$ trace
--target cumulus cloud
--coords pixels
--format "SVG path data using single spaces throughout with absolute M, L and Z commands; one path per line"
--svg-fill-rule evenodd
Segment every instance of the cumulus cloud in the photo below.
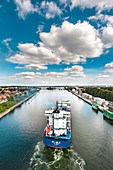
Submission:
M 113 8 L 113 0 L 108 1 L 110 0 L 98 0 L 100 1 L 96 0 L 89 0 L 91 1 L 87 0 L 71 0 L 72 3 L 71 8 L 72 9 L 75 7 L 79 6 L 80 7 L 83 9 L 88 8 L 94 8 L 95 7 L 97 11 L 98 9 L 98 12 L 100 12 L 104 10 L 109 10 Z
M 30 13 L 38 12 L 38 7 L 33 5 L 31 2 L 31 0 L 14 0 L 14 1 L 16 5 L 16 9 L 18 12 L 18 16 L 23 19 L 25 19 L 26 15 L 28 15 Z
M 56 5 L 56 3 L 51 1 L 51 2 L 46 1 L 48 2 L 44 1 L 41 3 L 41 5 L 40 9 L 44 11 L 42 12 L 45 13 L 45 17 L 48 19 L 53 18 L 57 15 L 60 16 L 62 13 L 61 9 Z
M 20 73 L 16 73 L 15 76 L 34 76 L 36 74 L 33 72 L 22 72 Z
M 95 77 L 99 78 L 107 78 L 111 76 L 108 75 L 98 74 L 99 75 Z
M 107 68 L 102 72 L 107 73 L 113 73 L 113 62 L 105 64 L 105 68 Z
M 40 76 L 43 74 L 40 72 L 35 72 L 37 73 L 31 72 L 20 72 L 22 73 L 17 73 L 10 76 L 8 77 L 11 78 L 9 77 L 14 78 L 19 80 L 24 79 L 22 80 L 27 79 L 32 79 L 36 80 L 38 78 L 42 78 Z
M 36 46 L 35 44 L 31 43 L 26 43 L 24 44 L 19 44 L 18 47 L 20 51 L 20 53 L 19 54 L 15 54 L 15 56 L 12 56 L 9 58 L 5 60 L 13 63 L 22 64 L 29 64 L 29 65 L 25 67 L 28 68 L 28 69 L 32 67 L 40 68 L 39 67 L 42 69 L 47 68 L 42 66 L 42 65 L 51 64 L 59 64 L 59 63 L 61 60 L 49 49 L 43 46 Z
M 18 69 L 23 69 L 23 68 L 31 70 L 31 69 L 40 70 L 44 70 L 48 68 L 49 67 L 37 64 L 28 64 L 30 65 L 26 65 L 23 67 L 18 67 L 20 66 L 14 67 Z
M 48 72 L 43 75 L 45 76 L 58 77 L 62 77 L 63 79 L 71 77 L 71 79 L 74 79 L 74 77 L 86 77 L 86 76 L 83 71 L 83 67 L 78 65 L 74 65 L 76 66 L 72 66 L 71 68 L 66 68 L 65 67 L 64 72 Z M 72 75 L 69 75 L 70 74 Z
M 108 63 L 104 66 L 107 68 L 113 68 L 113 62 L 109 63 Z
M 106 26 L 101 28 L 100 30 L 101 32 L 101 39 L 104 45 L 104 48 L 111 48 L 113 45 L 113 16 L 100 14 L 95 15 L 97 16 L 92 16 L 87 19 L 92 20 L 96 20 L 97 21 L 98 20 L 102 22 L 102 23 L 106 23 Z
M 58 56 L 60 56 L 61 60 L 68 64 L 71 63 L 75 63 L 75 64 L 82 61 L 85 61 L 87 57 L 89 58 L 98 57 L 102 54 L 103 50 L 102 49 L 103 44 L 102 44 L 101 40 L 98 35 L 98 31 L 92 26 L 87 22 L 85 20 L 83 23 L 79 22 L 75 24 L 73 24 L 67 21 L 64 21 L 61 26 L 62 27 L 57 27 L 53 25 L 49 33 L 40 33 L 40 38 L 45 45 L 45 46 L 49 48 Z
M 39 70 L 44 70 L 48 68 L 49 67 L 37 64 L 28 64 L 30 65 L 26 65 L 23 67 L 16 66 L 15 68 L 20 69 L 24 69 L 22 68 L 30 70 L 32 69 Z
M 105 48 L 111 48 L 113 45 L 113 27 L 110 25 L 107 26 L 102 28 L 103 32 L 102 30 L 102 40 L 104 44 Z
M 26 64 L 25 69 L 30 69 L 43 70 L 47 69 L 49 67 L 37 64 L 29 64 L 31 65 L 27 65 Z
M 83 71 L 84 68 L 82 66 L 76 65 L 74 66 L 73 66 L 70 68 L 63 69 L 65 70 L 71 72 L 69 73 L 74 73 Z
M 70 72 L 68 73 L 74 74 L 71 76 L 78 77 L 86 77 L 86 76 L 83 71 L 84 69 L 82 66 L 76 65 L 74 66 L 70 67 L 72 68 L 67 68 L 63 70 Z
M 19 52 L 13 56 L 10 57 L 5 60 L 12 63 L 23 64 L 26 66 L 22 67 L 15 67 L 17 68 L 34 69 L 38 70 L 43 69 L 47 69 L 47 66 L 44 65 L 54 64 L 58 64 L 61 62 L 66 64 L 70 64 L 71 63 L 76 64 L 80 62 L 85 62 L 87 57 L 88 58 L 92 58 L 99 57 L 103 52 L 103 44 L 100 38 L 99 39 L 99 34 L 97 30 L 87 22 L 85 20 L 83 23 L 79 22 L 75 24 L 71 23 L 67 21 L 64 21 L 61 26 L 62 27 L 56 27 L 54 24 L 51 28 L 49 33 L 44 33 L 46 32 L 40 33 L 40 37 L 41 41 L 38 45 L 36 45 L 32 43 L 27 43 L 23 44 L 19 43 L 18 46 Z
M 99 14 L 98 13 L 94 16 L 91 16 L 87 18 L 90 20 L 98 21 L 98 20 L 102 22 L 102 23 L 113 24 L 113 16 L 109 15 Z

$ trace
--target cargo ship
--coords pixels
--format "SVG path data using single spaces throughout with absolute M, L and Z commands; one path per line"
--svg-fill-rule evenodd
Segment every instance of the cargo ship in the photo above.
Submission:
M 71 105 L 69 100 L 64 100 L 60 102 L 56 102 L 56 106 L 55 109 L 46 110 L 45 113 L 45 114 L 47 117 L 47 125 L 44 131 L 43 140 L 43 142 L 46 146 L 54 148 L 63 149 L 69 148 L 69 147 L 71 143 Z
M 113 112 L 109 111 L 111 110 L 103 109 L 103 113 L 104 117 L 105 117 L 110 120 L 113 120 Z
M 92 107 L 94 110 L 98 110 L 99 109 L 99 105 L 95 104 L 97 103 L 92 103 Z

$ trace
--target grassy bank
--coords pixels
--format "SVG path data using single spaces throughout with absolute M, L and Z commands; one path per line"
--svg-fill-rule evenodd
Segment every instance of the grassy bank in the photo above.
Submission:
M 12 110 L 17 106 L 27 100 L 35 94 L 37 92 L 24 96 L 18 97 L 13 96 L 15 97 L 10 96 L 12 97 L 8 98 L 8 101 L 4 103 L 0 104 L 0 116 L 6 112 Z

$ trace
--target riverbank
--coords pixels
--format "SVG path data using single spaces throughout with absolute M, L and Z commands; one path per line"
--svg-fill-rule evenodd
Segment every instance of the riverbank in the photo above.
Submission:
M 79 98 L 81 99 L 92 106 L 92 101 L 89 99 L 84 98 L 81 96 L 71 91 L 68 91 L 75 95 Z M 103 107 L 99 105 L 99 106 L 98 110 L 103 113 L 103 109 L 108 109 L 105 107 Z
M 35 93 L 26 98 L 15 105 L 11 107 L 11 108 L 6 111 L 2 113 L 0 113 L 0 119 L 6 115 L 19 106 L 23 103 L 28 100 L 36 94 L 38 92 L 35 92 Z

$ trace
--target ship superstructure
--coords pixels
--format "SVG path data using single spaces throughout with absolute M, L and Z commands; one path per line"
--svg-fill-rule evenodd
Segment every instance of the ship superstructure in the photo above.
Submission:
M 70 146 L 71 140 L 71 108 L 70 101 L 68 100 L 64 100 L 60 102 L 56 102 L 56 107 L 55 109 L 47 110 L 46 109 L 45 114 L 47 117 L 47 125 L 44 132 L 43 140 L 44 144 L 50 147 L 57 148 L 68 148 Z

